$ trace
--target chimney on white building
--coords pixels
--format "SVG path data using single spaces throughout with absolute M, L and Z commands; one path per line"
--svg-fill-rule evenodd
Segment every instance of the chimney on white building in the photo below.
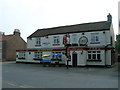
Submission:
M 20 30 L 19 29 L 15 29 L 14 32 L 15 37 L 16 36 L 20 36 Z
M 112 22 L 112 15 L 109 13 L 107 16 L 107 20 L 108 22 Z

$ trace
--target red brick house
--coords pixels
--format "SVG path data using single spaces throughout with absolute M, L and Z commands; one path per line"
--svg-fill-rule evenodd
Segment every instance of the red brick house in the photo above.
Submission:
M 20 35 L 20 31 L 17 29 L 15 29 L 13 33 L 13 34 L 8 35 L 4 35 L 4 34 L 3 32 L 0 39 L 1 45 L 2 43 L 2 48 L 1 52 L 2 54 L 1 55 L 2 61 L 11 61 L 16 59 L 16 49 L 25 49 L 26 47 L 26 43 Z

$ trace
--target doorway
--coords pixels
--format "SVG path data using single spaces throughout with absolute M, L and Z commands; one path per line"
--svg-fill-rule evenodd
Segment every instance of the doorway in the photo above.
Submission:
M 73 67 L 77 67 L 77 53 L 75 51 L 72 55 L 72 65 Z

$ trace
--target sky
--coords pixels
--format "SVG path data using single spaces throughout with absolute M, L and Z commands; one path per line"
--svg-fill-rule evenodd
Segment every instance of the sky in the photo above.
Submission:
M 120 2 L 119 0 L 118 7 L 118 15 L 119 25 L 118 28 L 119 26 L 118 33 L 119 35 L 120 33 Z
M 61 26 L 78 24 L 91 22 L 106 21 L 108 13 L 112 13 L 111 14 L 113 18 L 113 26 L 115 34 L 118 34 L 118 1 L 120 0 L 0 0 L 0 31 L 5 32 L 5 35 L 13 33 L 14 29 L 19 29 L 21 33 L 21 38 L 22 36 L 24 40 L 27 41 L 27 37 L 37 30 L 38 29 L 56 27 Z

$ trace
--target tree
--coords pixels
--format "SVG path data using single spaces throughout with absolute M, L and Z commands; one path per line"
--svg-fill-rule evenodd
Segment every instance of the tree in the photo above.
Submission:
M 120 34 L 118 35 L 116 35 L 116 39 L 115 46 L 116 51 L 120 54 Z

